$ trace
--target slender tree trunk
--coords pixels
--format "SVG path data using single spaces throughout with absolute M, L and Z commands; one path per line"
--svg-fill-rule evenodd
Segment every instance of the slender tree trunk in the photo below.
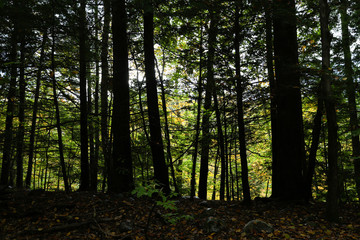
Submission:
M 226 197 L 227 201 L 230 201 L 231 199 L 230 186 L 231 168 L 231 164 L 229 161 L 227 153 L 227 130 L 226 113 L 224 109 L 224 115 L 223 124 L 221 123 L 219 124 L 222 126 L 224 126 L 224 133 L 222 133 L 223 137 L 223 144 L 224 146 L 223 157 L 225 164 L 225 175 L 226 193 Z M 214 97 L 214 106 L 217 105 L 217 107 L 215 107 L 215 112 L 217 108 L 218 110 L 218 99 Z M 219 112 L 219 116 L 221 116 L 220 111 Z M 221 121 L 221 117 L 218 119 Z M 222 127 L 221 126 L 221 131 L 222 131 Z M 225 95 L 224 93 L 224 97 L 225 99 Z
M 113 144 L 113 152 L 112 156 L 111 167 L 109 170 L 109 191 L 116 192 L 130 192 L 134 187 L 131 150 L 130 127 L 130 111 L 129 80 L 128 57 L 127 23 L 127 17 L 125 0 L 112 0 L 112 22 L 114 58 L 114 71 L 113 90 L 114 98 L 112 124 L 112 130 L 114 135 Z
M 108 170 L 109 162 L 109 144 L 108 121 L 108 80 L 109 76 L 108 57 L 108 45 L 110 25 L 110 0 L 103 0 L 104 8 L 104 20 L 102 36 L 101 49 L 101 92 L 101 107 L 100 105 L 101 111 L 101 141 L 102 151 L 104 158 L 104 168 L 103 177 L 105 182 Z
M 239 9 L 237 4 L 236 8 L 235 19 L 235 25 L 234 29 L 235 33 L 235 40 L 234 44 L 235 50 L 235 58 L 236 80 L 237 103 L 238 117 L 237 117 L 239 132 L 240 153 L 241 163 L 241 174 L 243 191 L 244 201 L 246 203 L 250 203 L 251 200 L 249 183 L 248 178 L 247 154 L 246 144 L 245 127 L 244 119 L 243 102 L 243 93 L 244 89 L 242 85 L 241 79 L 240 58 L 240 52 L 239 45 L 240 39 L 239 32 L 240 34 L 239 17 Z
M 355 89 L 353 75 L 352 60 L 352 56 L 350 48 L 350 35 L 348 27 L 349 25 L 349 17 L 347 13 L 348 5 L 349 4 L 348 0 L 341 0 L 340 13 L 341 17 L 342 37 L 342 45 L 344 54 L 345 70 L 345 75 L 346 79 L 347 87 L 346 91 L 348 100 L 348 109 L 350 117 L 350 129 L 352 133 L 352 155 L 354 163 L 355 173 L 356 190 L 359 197 L 360 197 L 360 145 L 359 134 L 354 132 L 359 129 L 359 124 L 357 114 L 357 106 L 355 94 Z
M 169 180 L 168 167 L 166 166 L 164 152 L 163 142 L 161 134 L 161 130 L 159 110 L 158 104 L 157 83 L 155 75 L 155 66 L 154 62 L 155 58 L 154 53 L 154 35 L 153 6 L 151 6 L 151 1 L 147 0 L 145 5 L 144 12 L 144 39 L 145 61 L 145 72 L 146 80 L 147 98 L 149 119 L 150 131 L 150 136 L 152 155 L 154 170 L 154 175 L 155 179 L 166 194 L 170 192 L 169 184 Z
M 95 159 L 95 149 L 94 128 L 94 119 L 93 108 L 92 91 L 93 87 L 90 69 L 91 69 L 91 66 L 89 62 L 87 62 L 87 92 L 87 113 L 88 117 L 87 121 L 88 129 L 88 135 L 89 155 L 89 189 L 94 190 L 92 183 L 93 179 L 92 178 L 93 171 L 92 166 L 94 166 Z M 91 54 L 90 50 L 89 52 L 88 50 L 88 54 Z
M 54 25 L 52 28 L 52 40 L 51 61 L 51 75 L 53 91 L 53 98 L 56 114 L 56 125 L 58 136 L 59 153 L 61 169 L 62 172 L 65 189 L 65 190 L 68 194 L 71 190 L 69 186 L 67 175 L 65 162 L 64 157 L 64 153 L 63 155 L 64 150 L 62 136 L 62 132 L 60 120 L 60 114 L 58 101 L 56 88 L 55 65 L 55 42 Z
M 308 166 L 306 174 L 306 195 L 308 200 L 312 199 L 312 185 L 315 169 L 317 153 L 320 138 L 322 117 L 324 113 L 324 99 L 322 95 L 323 95 L 321 90 L 318 97 L 318 108 L 314 119 L 314 123 L 312 133 L 312 140 L 308 161 Z M 322 88 L 324 83 L 320 82 L 320 88 Z
M 16 163 L 17 167 L 16 182 L 16 187 L 20 189 L 23 188 L 23 162 L 24 140 L 24 134 L 25 130 L 24 126 L 25 116 L 25 93 L 26 89 L 25 74 L 25 35 L 24 31 L 21 35 L 21 48 L 20 53 L 19 86 L 19 113 L 18 111 L 19 124 L 16 141 L 17 141 Z
M 237 161 L 238 163 L 237 158 L 237 141 L 235 137 L 234 138 L 234 154 L 235 170 L 236 186 L 236 192 L 237 200 L 240 200 L 240 194 L 239 177 L 238 166 Z M 234 130 L 233 131 L 234 133 Z
M 163 79 L 163 75 L 165 64 L 165 56 L 163 55 L 162 73 L 158 70 L 160 82 L 161 94 L 162 106 L 164 114 L 165 122 L 165 133 L 166 145 L 167 157 L 168 163 L 170 167 L 172 177 L 175 190 L 176 193 L 180 193 L 179 190 L 176 179 L 174 166 L 173 163 L 171 152 L 171 147 L 170 134 L 168 120 L 168 116 L 166 104 L 164 83 Z
M 221 148 L 217 147 L 217 152 L 215 158 L 214 174 L 213 185 L 212 200 L 215 200 L 216 198 L 216 178 L 218 174 L 218 158 L 220 149 Z
M 15 22 L 14 28 L 11 39 L 11 47 L 9 55 L 9 62 L 11 62 L 10 69 L 10 84 L 7 96 L 7 108 L 6 113 L 5 128 L 4 137 L 3 154 L 0 184 L 3 185 L 9 185 L 9 179 L 11 168 L 11 153 L 13 138 L 13 124 L 16 90 L 17 66 L 16 62 L 17 58 L 17 26 Z
M 36 84 L 34 98 L 34 99 L 31 128 L 30 133 L 30 137 L 29 156 L 28 165 L 26 177 L 25 182 L 25 186 L 26 188 L 30 188 L 31 178 L 32 169 L 33 165 L 34 151 L 35 138 L 36 122 L 37 118 L 38 106 L 40 91 L 41 79 L 45 54 L 45 47 L 48 36 L 48 32 L 47 28 L 44 32 L 41 48 L 40 56 L 36 78 Z
M 99 55 L 100 57 L 99 50 L 99 41 L 97 38 L 95 41 L 95 54 L 96 58 L 95 69 L 95 86 L 94 109 L 94 115 L 93 119 L 94 123 L 94 136 L 95 140 L 94 155 L 93 161 L 90 162 L 90 187 L 92 191 L 97 191 L 98 179 L 98 167 L 100 142 L 99 137 L 100 139 L 99 118 L 99 80 L 100 76 Z M 96 5 L 95 14 L 95 21 L 97 22 L 99 21 L 98 12 L 98 6 L 97 7 Z M 100 25 L 96 23 L 96 26 L 95 35 L 98 36 L 99 32 Z M 97 6 L 98 4 L 98 0 L 95 1 L 95 2 Z
M 300 87 L 300 77 L 298 69 L 297 37 L 296 28 L 296 12 L 294 0 L 280 0 L 274 2 L 273 15 L 275 64 L 277 88 L 276 94 L 277 112 L 278 116 L 277 121 L 277 132 L 278 142 L 276 145 L 278 157 L 273 164 L 273 186 L 272 197 L 284 200 L 298 200 L 306 198 L 306 193 L 304 177 L 303 175 L 305 162 L 305 153 L 302 112 L 302 104 Z
M 227 175 L 228 170 L 225 155 L 225 150 L 224 137 L 221 120 L 218 101 L 216 91 L 214 87 L 213 91 L 214 105 L 216 117 L 217 124 L 218 140 L 220 151 L 220 162 L 221 166 L 220 185 L 220 200 L 224 200 L 225 198 L 225 187 L 227 190 L 227 199 L 229 202 L 229 196 L 228 177 L 228 173 Z
M 86 24 L 86 0 L 81 0 L 80 5 L 80 13 L 79 36 L 79 42 L 80 64 L 80 70 L 79 74 L 80 82 L 80 128 L 81 156 L 81 167 L 80 184 L 79 191 L 85 191 L 89 190 L 89 173 L 88 146 L 88 124 L 87 101 L 86 81 L 87 73 L 87 48 L 86 43 L 87 37 Z
M 327 205 L 326 211 L 327 217 L 330 221 L 338 221 L 339 217 L 339 200 L 338 177 L 337 178 L 338 170 L 338 143 L 336 115 L 335 102 L 331 88 L 331 76 L 329 72 L 331 68 L 330 59 L 330 51 L 331 35 L 328 27 L 330 10 L 328 5 L 327 0 L 320 0 L 320 15 L 321 31 L 322 53 L 322 72 L 323 92 L 326 111 L 328 130 L 328 149 L 329 153 L 328 158 L 328 182 Z
M 216 28 L 216 22 L 215 17 L 213 12 L 210 12 L 210 25 L 208 41 L 207 72 L 207 80 L 205 88 L 205 93 L 204 112 L 202 122 L 202 129 L 201 152 L 200 170 L 199 185 L 199 190 L 198 194 L 199 198 L 203 199 L 207 199 L 207 187 L 208 171 L 209 153 L 209 149 L 211 141 L 210 127 L 211 105 L 212 98 L 214 86 L 214 76 L 213 69 L 215 49 L 216 37 L 217 33 Z M 222 190 L 224 192 L 224 185 Z
M 202 69 L 203 47 L 203 27 L 204 26 L 200 25 L 200 47 L 199 52 L 200 50 L 199 65 L 199 70 L 198 89 L 197 110 L 197 114 L 195 130 L 196 131 L 195 135 L 194 144 L 194 152 L 192 158 L 192 163 L 191 182 L 191 192 L 190 196 L 192 200 L 193 199 L 195 195 L 196 175 L 196 167 L 198 151 L 199 142 L 200 128 L 201 108 L 202 98 Z
M 277 106 L 276 102 L 277 100 L 276 91 L 277 93 L 276 82 L 274 73 L 273 54 L 273 46 L 272 11 L 272 6 L 270 1 L 266 1 L 265 9 L 266 27 L 266 53 L 267 73 L 269 82 L 270 90 L 270 103 L 271 125 L 271 137 L 272 141 L 271 142 L 272 158 L 273 166 L 277 166 L 278 164 L 278 152 L 277 154 L 279 148 L 278 143 L 278 132 L 277 125 L 278 127 L 277 118 L 278 117 L 277 110 Z M 273 167 L 273 173 L 272 176 L 273 178 L 277 176 L 277 168 Z M 277 188 L 276 184 L 273 188 Z M 274 183 L 274 178 L 273 181 Z

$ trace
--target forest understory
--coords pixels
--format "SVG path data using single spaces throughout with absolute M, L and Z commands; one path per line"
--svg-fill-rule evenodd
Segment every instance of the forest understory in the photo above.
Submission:
M 35 190 L 36 191 L 8 191 L 0 194 L 0 239 L 360 239 L 360 211 L 358 203 L 341 205 L 341 215 L 339 223 L 331 223 L 325 220 L 325 203 L 317 202 L 305 203 L 282 203 L 260 199 L 247 206 L 238 201 L 206 201 L 198 199 L 191 200 L 184 197 L 179 197 L 172 199 L 166 199 L 159 205 L 154 198 L 105 194 L 86 192 L 76 192 L 68 194 L 61 192 L 47 192 Z M 256 218 L 272 225 L 273 231 L 259 231 L 245 232 L 244 227 L 248 222 Z

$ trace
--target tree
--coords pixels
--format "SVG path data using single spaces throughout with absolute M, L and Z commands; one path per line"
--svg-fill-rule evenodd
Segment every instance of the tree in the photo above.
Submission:
M 25 30 L 26 32 L 25 26 L 21 23 L 20 46 L 20 57 L 19 80 L 19 111 L 18 115 L 19 121 L 19 125 L 16 140 L 17 144 L 16 163 L 17 168 L 16 179 L 16 187 L 20 189 L 23 188 L 23 161 L 24 139 L 25 126 L 24 128 L 25 121 L 25 94 L 26 90 L 25 73 L 25 50 L 26 52 L 25 43 Z
M 340 13 L 341 19 L 342 45 L 344 57 L 345 69 L 345 78 L 347 86 L 346 87 L 346 91 L 348 102 L 348 110 L 350 118 L 350 128 L 352 136 L 351 138 L 352 146 L 352 157 L 354 162 L 355 176 L 356 188 L 358 196 L 360 197 L 360 145 L 359 134 L 355 131 L 359 131 L 359 126 L 357 114 L 357 108 L 355 88 L 354 83 L 352 63 L 352 56 L 350 48 L 349 19 L 347 12 L 349 2 L 346 0 L 341 0 Z
M 38 67 L 36 78 L 36 85 L 34 97 L 34 101 L 33 108 L 31 125 L 30 136 L 29 156 L 27 172 L 25 182 L 25 186 L 26 188 L 30 188 L 31 181 L 31 177 L 33 166 L 34 153 L 35 137 L 36 124 L 38 109 L 40 92 L 41 80 L 42 73 L 43 67 L 43 63 L 45 56 L 45 47 L 48 36 L 48 31 L 47 28 L 44 32 L 43 38 L 41 46 L 41 50 Z
M 18 64 L 16 64 L 17 60 L 17 56 L 18 28 L 18 16 L 16 15 L 12 18 L 13 24 L 13 30 L 11 34 L 10 47 L 9 55 L 8 60 L 10 64 L 10 80 L 9 89 L 7 95 L 7 106 L 6 111 L 5 130 L 4 135 L 3 156 L 1 174 L 0 185 L 9 185 L 9 176 L 11 167 L 11 153 L 13 134 L 13 123 L 15 103 L 16 91 L 16 84 L 17 72 Z M 14 9 L 18 7 L 17 4 L 19 2 L 14 2 Z
M 239 6 L 236 4 L 235 15 L 235 23 L 234 27 L 235 35 L 234 43 L 235 51 L 235 65 L 236 77 L 235 75 L 236 82 L 237 104 L 238 115 L 237 117 L 239 132 L 240 151 L 241 163 L 241 173 L 243 192 L 244 202 L 249 203 L 251 200 L 249 183 L 248 176 L 247 155 L 245 129 L 244 117 L 243 104 L 243 88 L 241 79 L 240 56 L 239 42 L 240 42 L 239 10 Z
M 209 149 L 211 141 L 210 126 L 211 106 L 212 98 L 215 86 L 213 64 L 214 66 L 214 61 L 216 38 L 217 33 L 216 28 L 217 28 L 216 24 L 217 24 L 215 13 L 210 9 L 210 27 L 208 31 L 208 42 L 207 65 L 207 70 L 206 75 L 207 81 L 205 87 L 205 92 L 204 111 L 202 121 L 202 128 L 201 151 L 200 171 L 199 182 L 199 190 L 198 194 L 199 198 L 203 199 L 207 199 L 207 183 L 208 175 L 209 153 Z M 224 197 L 225 187 L 225 181 L 220 182 L 223 184 L 220 189 L 220 196 Z
M 101 111 L 101 139 L 102 151 L 104 158 L 105 165 L 103 175 L 105 182 L 106 176 L 109 170 L 110 154 L 108 126 L 108 89 L 109 77 L 108 54 L 108 46 L 110 26 L 110 15 L 111 7 L 110 0 L 103 0 L 104 16 L 103 30 L 102 34 L 101 51 L 101 91 L 100 95 L 101 101 L 101 107 L 100 105 Z M 105 184 L 103 184 L 103 189 L 104 187 Z
M 275 67 L 277 87 L 276 93 L 277 105 L 277 128 L 278 144 L 276 144 L 277 149 L 278 159 L 273 162 L 273 188 L 272 197 L 282 199 L 305 199 L 305 187 L 303 174 L 305 158 L 304 139 L 302 113 L 301 89 L 299 77 L 298 62 L 295 0 L 280 0 L 274 2 L 273 11 L 274 43 L 275 63 Z
M 125 0 L 112 0 L 112 23 L 113 38 L 114 60 L 113 90 L 114 96 L 112 127 L 114 136 L 113 145 L 113 150 L 111 163 L 109 171 L 109 191 L 114 192 L 130 192 L 134 187 L 132 168 L 131 145 L 129 121 L 130 121 L 129 100 L 129 84 L 128 61 L 127 32 L 127 18 Z
M 87 34 L 86 27 L 86 0 L 81 0 L 79 12 L 80 12 L 79 27 L 79 45 L 80 67 L 79 75 L 80 81 L 80 125 L 81 129 L 80 133 L 81 143 L 81 167 L 80 186 L 79 190 L 86 191 L 89 189 L 89 171 L 88 148 L 88 138 L 87 101 L 86 81 L 87 69 L 87 53 L 86 38 Z
M 194 152 L 192 158 L 192 162 L 191 181 L 190 188 L 191 186 L 190 196 L 192 200 L 195 195 L 196 175 L 196 167 L 198 151 L 199 142 L 200 128 L 201 110 L 202 102 L 202 93 L 203 83 L 202 78 L 203 46 L 203 27 L 204 26 L 200 25 L 200 39 L 199 48 L 200 46 L 199 52 L 200 50 L 199 59 L 199 67 L 198 88 L 197 109 L 196 121 L 194 145 Z
M 328 127 L 328 149 L 329 153 L 328 160 L 329 167 L 328 172 L 328 183 L 327 206 L 327 216 L 330 221 L 338 221 L 339 215 L 339 198 L 337 170 L 338 166 L 338 162 L 337 158 L 338 154 L 338 143 L 336 115 L 335 103 L 331 88 L 331 78 L 330 71 L 331 67 L 330 62 L 330 51 L 331 35 L 328 27 L 330 10 L 328 5 L 327 0 L 320 0 L 320 15 L 321 31 L 322 53 L 322 73 L 323 91 Z
M 64 156 L 64 152 L 63 139 L 62 130 L 61 126 L 60 113 L 57 95 L 56 81 L 55 70 L 56 72 L 55 55 L 55 45 L 56 39 L 54 22 L 55 14 L 53 11 L 53 25 L 51 29 L 52 40 L 51 53 L 51 75 L 53 94 L 53 100 L 55 108 L 56 124 L 58 139 L 58 143 L 60 162 L 61 170 L 63 177 L 64 184 L 65 190 L 68 194 L 71 191 L 68 180 L 67 171 Z
M 163 142 L 161 134 L 160 116 L 159 112 L 157 88 L 157 83 L 155 75 L 155 67 L 154 60 L 155 62 L 154 49 L 154 17 L 152 4 L 150 0 L 146 0 L 144 6 L 144 40 L 145 62 L 145 68 L 146 86 L 148 110 L 150 131 L 150 141 L 154 170 L 154 178 L 166 194 L 170 192 L 169 181 L 169 175 L 165 160 Z

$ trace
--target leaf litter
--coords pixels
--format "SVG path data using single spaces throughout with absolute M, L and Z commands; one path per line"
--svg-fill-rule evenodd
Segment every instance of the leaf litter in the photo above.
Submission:
M 76 192 L 69 194 L 62 192 L 20 191 L 13 191 L 0 194 L 0 239 L 132 239 L 136 240 L 147 239 L 304 239 L 360 239 L 360 213 L 359 204 L 354 203 L 343 205 L 339 223 L 332 223 L 325 220 L 325 203 L 315 202 L 305 204 L 253 201 L 252 205 L 245 205 L 238 201 L 205 201 L 197 199 L 191 200 L 187 198 L 178 197 L 172 200 L 176 208 L 164 208 L 155 204 L 157 200 L 147 197 L 139 197 L 86 192 Z M 249 222 L 257 219 L 272 225 L 274 229 L 272 232 L 262 231 L 249 233 L 244 231 L 244 226 Z

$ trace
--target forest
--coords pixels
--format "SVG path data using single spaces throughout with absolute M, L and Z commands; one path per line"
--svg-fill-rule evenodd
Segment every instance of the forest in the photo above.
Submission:
M 326 219 L 336 222 L 340 219 L 342 205 L 360 201 L 360 132 L 358 114 L 360 67 L 360 2 L 345 0 L 237 0 L 233 1 L 201 0 L 0 0 L 0 142 L 1 192 L 8 188 L 29 191 L 128 194 L 147 194 L 152 191 L 166 199 L 174 194 L 192 199 L 251 202 L 255 199 L 261 201 L 324 202 Z

